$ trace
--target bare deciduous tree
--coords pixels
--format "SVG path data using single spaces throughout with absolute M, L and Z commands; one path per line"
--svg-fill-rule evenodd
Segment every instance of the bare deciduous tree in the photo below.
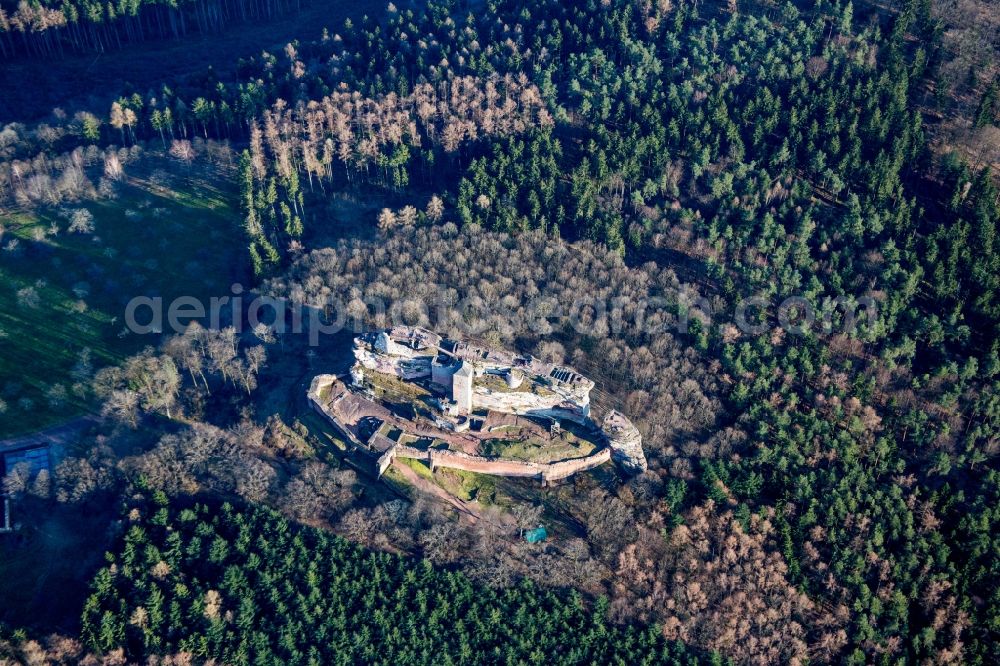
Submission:
M 93 215 L 89 210 L 81 208 L 72 212 L 70 220 L 69 231 L 73 233 L 77 233 L 86 234 L 93 233 L 94 229 L 94 219 Z

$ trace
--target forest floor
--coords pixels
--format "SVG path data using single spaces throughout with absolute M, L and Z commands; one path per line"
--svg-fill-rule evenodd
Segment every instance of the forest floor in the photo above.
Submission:
M 48 59 L 22 57 L 5 63 L 0 68 L 0 123 L 13 121 L 26 122 L 46 116 L 56 107 L 64 107 L 69 111 L 83 107 L 103 109 L 109 100 L 93 96 L 95 91 L 119 92 L 128 87 L 143 90 L 156 87 L 177 77 L 206 72 L 206 63 L 214 64 L 216 73 L 224 78 L 233 76 L 239 59 L 257 55 L 263 50 L 279 50 L 290 41 L 320 39 L 324 27 L 335 35 L 347 17 L 356 21 L 363 16 L 380 17 L 388 4 L 381 2 L 334 0 L 308 0 L 299 11 L 266 22 L 233 24 L 221 34 L 192 34 L 183 38 L 148 41 L 101 54 L 84 54 L 60 58 L 57 67 Z
M 50 511 L 39 520 L 28 523 L 16 534 L 0 541 L 0 615 L 0 622 L 19 627 L 39 627 L 47 631 L 74 632 L 78 630 L 80 609 L 89 592 L 88 580 L 104 561 L 103 556 L 111 541 L 110 524 L 117 511 L 115 505 L 102 505 L 92 501 L 76 509 L 61 504 L 58 510 Z M 15 504 L 13 518 L 17 522 L 19 508 Z M 43 511 L 31 511 L 32 516 L 43 516 Z

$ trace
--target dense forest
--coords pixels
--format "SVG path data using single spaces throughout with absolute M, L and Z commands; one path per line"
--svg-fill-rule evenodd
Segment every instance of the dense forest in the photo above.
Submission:
M 462 575 L 436 571 L 428 564 L 364 550 L 322 531 L 297 527 L 265 508 L 238 510 L 227 504 L 213 509 L 198 503 L 189 508 L 172 507 L 164 495 L 154 495 L 130 509 L 122 548 L 95 577 L 94 592 L 84 607 L 82 639 L 104 654 L 122 648 L 129 659 L 149 653 L 187 653 L 229 664 L 274 663 L 302 664 L 527 663 L 688 664 L 699 660 L 677 643 L 667 642 L 656 628 L 625 627 L 607 623 L 603 601 L 588 611 L 577 595 L 561 597 L 527 583 L 496 592 L 479 589 Z
M 301 0 L 271 0 L 240 2 L 189 0 L 166 2 L 144 2 L 140 0 L 124 0 L 113 2 L 63 0 L 56 2 L 49 0 L 20 1 L 6 0 L 0 4 L 0 58 L 11 58 L 18 55 L 37 57 L 53 57 L 75 52 L 97 52 L 112 51 L 126 44 L 142 42 L 149 39 L 182 38 L 190 32 L 210 34 L 218 32 L 234 21 L 263 21 L 300 8 Z
M 40 246 L 61 234 L 101 242 L 90 207 L 110 205 L 147 161 L 164 159 L 184 173 L 210 165 L 227 179 L 238 214 L 217 239 L 239 252 L 258 291 L 324 311 L 335 298 L 360 329 L 391 324 L 370 303 L 479 302 L 483 311 L 404 312 L 445 333 L 472 329 L 484 339 L 575 366 L 598 381 L 600 399 L 635 418 L 651 469 L 634 479 L 603 473 L 547 491 L 477 480 L 476 496 L 494 512 L 472 524 L 413 499 L 385 498 L 325 449 L 311 426 L 273 408 L 299 379 L 335 355 L 266 331 L 188 329 L 102 369 L 77 362 L 73 394 L 104 416 L 100 434 L 71 454 L 44 483 L 14 473 L 4 485 L 30 512 L 82 502 L 117 503 L 123 488 L 139 486 L 106 564 L 94 577 L 75 654 L 191 654 L 230 663 L 611 661 L 624 663 L 725 657 L 739 663 L 991 663 L 1000 641 L 1000 473 L 1000 240 L 1000 94 L 996 12 L 984 3 L 905 0 L 892 5 L 824 0 L 705 3 L 662 0 L 434 2 L 389 8 L 385 21 L 365 20 L 241 60 L 235 80 L 207 74 L 150 89 L 121 89 L 109 108 L 62 110 L 40 125 L 10 125 L 0 132 L 0 207 L 52 219 L 3 244 L 11 266 L 52 259 Z M 293 9 L 202 3 L 97 10 L 94 20 L 65 22 L 77 5 L 27 4 L 0 16 L 4 53 L 94 49 L 176 29 L 181 16 L 202 31 L 221 20 Z M 544 515 L 566 533 L 541 549 L 527 548 L 506 516 L 523 528 Z M 37 282 L 17 284 L 17 308 L 34 313 L 47 290 Z M 774 306 L 789 298 L 816 317 L 808 328 Z M 566 316 L 582 298 L 620 306 Z M 734 325 L 748 299 L 770 304 L 750 310 L 751 329 Z M 47 649 L 19 634 L 0 650 Z M 87 281 L 105 281 L 104 268 L 79 269 Z

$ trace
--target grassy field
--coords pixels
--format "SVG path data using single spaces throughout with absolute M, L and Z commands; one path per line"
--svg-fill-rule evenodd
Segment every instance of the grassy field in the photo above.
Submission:
M 430 481 L 434 481 L 434 475 L 426 463 L 423 461 L 410 458 L 400 457 L 396 459 L 403 464 L 412 469 L 420 476 Z
M 415 471 L 418 476 L 434 483 L 452 495 L 464 501 L 477 501 L 483 504 L 497 504 L 496 478 L 488 475 L 442 467 L 432 472 L 426 462 L 413 459 L 398 457 L 397 461 Z
M 84 388 L 89 369 L 96 369 L 158 342 L 158 335 L 132 335 L 124 325 L 125 306 L 135 296 L 162 297 L 165 304 L 177 296 L 188 295 L 202 299 L 229 295 L 232 282 L 244 281 L 244 244 L 228 176 L 208 166 L 183 167 L 151 156 L 122 184 L 118 198 L 36 211 L 0 213 L 0 223 L 5 229 L 0 256 L 0 373 L 0 437 L 31 431 L 65 420 L 92 407 Z M 84 208 L 93 215 L 93 234 L 68 232 L 70 214 Z
M 381 478 L 381 482 L 385 484 L 393 491 L 407 498 L 412 498 L 415 490 L 406 477 L 396 469 L 390 466 L 385 472 Z
M 477 501 L 483 505 L 496 503 L 496 478 L 492 476 L 473 472 L 442 467 L 433 472 L 434 481 L 449 493 L 465 501 Z

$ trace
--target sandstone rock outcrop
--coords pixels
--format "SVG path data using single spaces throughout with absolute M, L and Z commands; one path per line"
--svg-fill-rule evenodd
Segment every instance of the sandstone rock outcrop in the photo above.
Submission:
M 647 464 L 641 444 L 641 433 L 629 419 L 616 410 L 611 410 L 606 416 L 602 424 L 602 428 L 609 442 L 612 454 L 612 459 L 626 471 L 632 473 L 641 473 L 647 469 Z

